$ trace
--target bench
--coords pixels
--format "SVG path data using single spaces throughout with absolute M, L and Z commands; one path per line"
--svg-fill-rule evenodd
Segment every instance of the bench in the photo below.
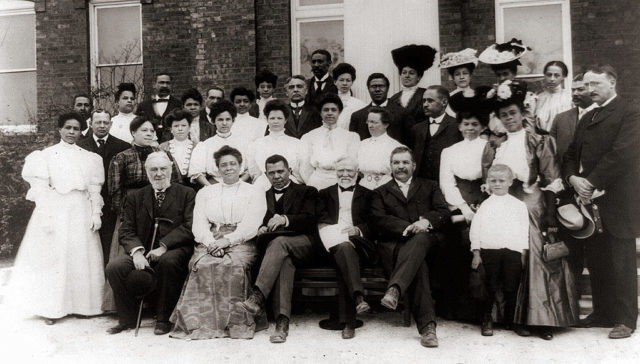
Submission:
M 303 288 L 327 289 L 330 288 L 338 290 L 338 295 L 347 294 L 340 287 L 337 281 L 337 272 L 335 268 L 327 267 L 315 267 L 313 268 L 306 268 L 296 269 L 296 273 L 294 283 L 294 288 L 297 292 L 294 293 L 294 300 L 301 301 L 325 301 L 330 300 L 335 302 L 337 296 L 305 296 L 300 293 Z M 387 288 L 388 281 L 385 277 L 384 270 L 380 267 L 366 267 L 361 269 L 361 276 L 365 290 L 367 296 L 382 297 Z M 408 327 L 411 325 L 411 314 L 406 297 L 402 299 L 403 311 L 402 309 L 403 324 Z

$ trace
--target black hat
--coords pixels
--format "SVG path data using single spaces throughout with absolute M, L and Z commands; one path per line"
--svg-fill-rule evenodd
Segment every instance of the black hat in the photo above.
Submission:
M 497 90 L 494 95 L 491 95 L 494 100 L 494 104 L 493 109 L 496 113 L 500 108 L 508 106 L 514 104 L 519 105 L 523 107 L 527 92 L 527 86 L 518 81 L 513 81 L 507 80 L 498 86 Z
M 392 50 L 392 55 L 393 61 L 400 71 L 401 72 L 404 67 L 408 66 L 416 70 L 420 74 L 422 74 L 433 65 L 434 60 L 437 50 L 427 45 L 419 45 L 411 44 Z
M 465 97 L 462 91 L 449 98 L 449 104 L 454 112 L 459 113 L 470 113 L 474 116 L 476 116 L 482 125 L 486 126 L 488 123 L 490 114 L 493 109 L 493 100 L 487 99 L 487 94 L 492 88 L 488 86 L 479 86 L 474 89 L 474 95 L 470 97 Z
M 332 75 L 334 80 L 338 78 L 341 75 L 347 73 L 351 75 L 352 79 L 352 81 L 355 81 L 356 77 L 356 71 L 354 67 L 348 63 L 339 63 L 332 71 Z
M 268 70 L 263 70 L 256 74 L 255 79 L 255 83 L 256 87 L 258 87 L 260 83 L 264 82 L 271 83 L 275 89 L 276 85 L 278 76 Z

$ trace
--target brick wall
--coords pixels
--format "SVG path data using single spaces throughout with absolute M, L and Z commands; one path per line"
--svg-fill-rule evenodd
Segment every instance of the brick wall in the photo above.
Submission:
M 276 91 L 276 97 L 284 97 L 283 83 L 291 74 L 291 13 L 289 0 L 255 0 L 256 18 L 256 64 L 257 70 L 267 69 L 278 75 L 278 83 Z
M 223 85 L 227 93 L 234 87 L 243 85 L 251 87 L 256 66 L 255 13 L 253 0 L 227 0 L 221 1 L 201 0 L 177 1 L 156 1 L 142 6 L 144 67 L 145 85 L 149 91 L 154 81 L 154 74 L 161 70 L 167 71 L 173 76 L 174 94 L 178 96 L 189 87 L 196 87 L 203 92 L 211 85 Z
M 585 67 L 593 63 L 608 63 L 615 67 L 618 73 L 618 93 L 625 98 L 640 102 L 640 74 L 639 70 L 640 54 L 640 2 L 634 1 L 613 0 L 609 1 L 589 0 L 571 0 L 571 14 L 573 61 L 574 73 L 578 73 Z
M 36 9 L 36 41 L 38 104 L 37 114 L 39 127 L 43 132 L 53 130 L 54 120 L 61 108 L 72 108 L 73 95 L 82 92 L 88 92 L 90 75 L 89 71 L 88 32 L 88 16 L 86 7 L 83 1 L 65 0 L 37 0 L 35 5 Z

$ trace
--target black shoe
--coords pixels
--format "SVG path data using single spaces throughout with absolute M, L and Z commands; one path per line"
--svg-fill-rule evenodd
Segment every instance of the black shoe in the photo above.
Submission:
M 51 325 L 56 324 L 54 323 L 58 320 L 56 319 L 48 318 L 44 318 L 44 323 L 47 325 Z
M 254 288 L 252 292 L 248 298 L 244 301 L 235 303 L 236 305 L 244 311 L 254 316 L 258 314 L 262 308 L 264 301 L 264 297 L 258 288 Z
M 525 326 L 521 325 L 515 325 L 514 330 L 515 333 L 520 336 L 525 337 L 531 336 L 531 333 Z
M 342 331 L 342 338 L 345 339 L 351 339 L 355 337 L 355 329 L 353 325 L 351 324 L 346 324 L 344 329 Z
M 276 321 L 276 325 L 274 333 L 270 337 L 270 343 L 282 343 L 286 342 L 286 339 L 288 335 L 289 327 L 289 318 L 283 315 L 279 315 Z
M 539 334 L 541 339 L 549 341 L 553 339 L 553 334 L 551 330 L 547 329 L 543 329 Z
M 111 335 L 121 333 L 119 332 L 125 331 L 130 329 L 135 328 L 135 324 L 123 324 L 119 323 L 119 324 L 106 330 L 107 333 Z
M 427 326 L 421 335 L 421 339 L 420 342 L 422 346 L 432 348 L 438 347 L 438 342 L 436 334 L 436 325 L 434 321 L 429 322 Z
M 398 303 L 400 295 L 399 288 L 398 290 L 397 286 L 393 285 L 387 289 L 384 296 L 381 300 L 381 304 L 385 307 L 391 310 L 396 310 Z
M 606 320 L 600 318 L 592 314 L 584 318 L 579 320 L 577 326 L 583 328 L 601 327 L 604 328 L 611 328 L 614 326 L 613 323 Z
M 154 330 L 154 334 L 157 335 L 162 335 L 166 334 L 171 331 L 173 325 L 169 322 L 156 322 L 156 324 Z
M 481 329 L 481 335 L 484 336 L 493 336 L 493 328 L 492 321 L 490 320 L 486 320 L 482 322 Z

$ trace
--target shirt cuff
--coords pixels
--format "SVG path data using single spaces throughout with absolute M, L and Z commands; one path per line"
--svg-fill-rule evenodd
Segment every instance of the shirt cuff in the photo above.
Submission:
M 284 227 L 288 227 L 289 225 L 289 220 L 287 216 L 286 215 L 282 215 L 284 218 L 286 222 L 285 223 Z
M 143 247 L 139 246 L 140 247 L 137 247 L 131 250 L 129 254 L 130 254 L 131 257 L 133 257 L 134 253 L 140 250 L 142 250 L 142 252 L 143 254 L 145 249 Z

